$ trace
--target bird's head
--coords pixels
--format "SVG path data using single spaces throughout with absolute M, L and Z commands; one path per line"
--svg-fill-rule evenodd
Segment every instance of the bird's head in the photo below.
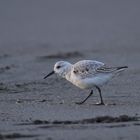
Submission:
M 63 61 L 59 61 L 57 62 L 56 62 L 54 66 L 54 70 L 44 77 L 44 79 L 45 79 L 50 76 L 56 73 L 57 74 L 60 76 L 65 77 L 65 75 L 70 67 L 71 67 L 72 64 L 68 63 L 70 62 Z

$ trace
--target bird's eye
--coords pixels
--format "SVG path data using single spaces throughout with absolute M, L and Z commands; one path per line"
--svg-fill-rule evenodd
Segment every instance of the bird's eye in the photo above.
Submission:
M 58 69 L 62 66 L 58 66 L 56 68 Z

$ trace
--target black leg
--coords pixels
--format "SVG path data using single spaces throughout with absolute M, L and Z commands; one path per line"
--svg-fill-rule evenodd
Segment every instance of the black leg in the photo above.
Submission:
M 80 104 L 79 105 L 84 103 L 93 93 L 93 91 L 92 89 L 90 93 L 83 101 L 79 102 L 76 102 L 76 104 Z
M 95 86 L 97 89 L 99 93 L 100 97 L 100 102 L 96 104 L 99 105 L 104 105 L 103 98 L 102 99 L 101 89 L 97 86 Z

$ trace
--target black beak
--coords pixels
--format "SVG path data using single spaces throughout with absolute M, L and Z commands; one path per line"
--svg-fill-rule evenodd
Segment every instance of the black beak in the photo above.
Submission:
M 54 74 L 55 72 L 53 70 L 52 72 L 45 76 L 44 79 L 45 79 L 50 76 Z

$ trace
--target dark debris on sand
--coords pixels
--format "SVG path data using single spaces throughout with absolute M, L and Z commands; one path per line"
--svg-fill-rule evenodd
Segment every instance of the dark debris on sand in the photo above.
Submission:
M 122 115 L 118 117 L 116 117 L 106 116 L 93 118 L 91 119 L 85 119 L 81 122 L 86 123 L 111 123 L 122 122 L 137 121 L 138 121 L 138 118 L 136 117 L 131 117 L 126 115 Z
M 10 70 L 11 67 L 9 66 L 4 66 L 6 67 L 1 67 L 0 69 L 0 73 L 2 73 L 8 70 Z
M 8 66 L 0 67 L 0 74 L 5 72 L 11 69 L 12 68 L 16 66 L 13 65 Z
M 55 125 L 59 125 L 63 124 L 63 125 L 78 124 L 87 124 L 102 123 L 111 123 L 126 122 L 135 121 L 139 121 L 139 117 L 135 116 L 133 117 L 125 115 L 122 115 L 118 117 L 104 116 L 92 118 L 80 120 L 76 120 L 72 121 L 68 120 L 64 121 L 60 121 L 56 120 L 54 121 L 38 120 L 34 120 L 33 122 L 18 124 L 21 125 L 39 125 L 44 124 Z

